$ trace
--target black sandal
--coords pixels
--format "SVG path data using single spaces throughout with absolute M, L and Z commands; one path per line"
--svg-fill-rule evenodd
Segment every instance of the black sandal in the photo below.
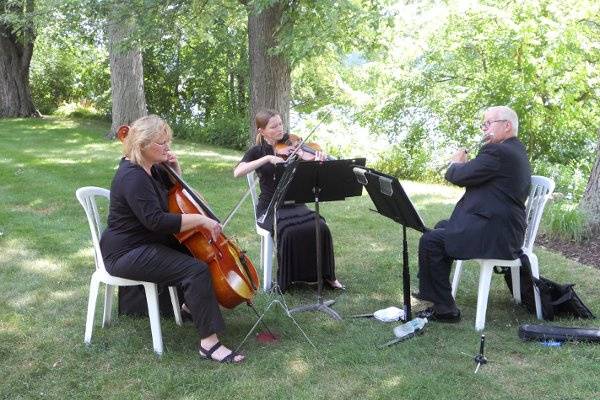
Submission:
M 238 352 L 233 351 L 222 359 L 220 360 L 212 357 L 212 354 L 223 345 L 219 341 L 208 350 L 202 347 L 200 343 L 198 345 L 198 350 L 201 358 L 222 363 L 240 363 L 244 360 L 242 359 L 236 362 L 235 357 L 242 354 L 236 353 Z

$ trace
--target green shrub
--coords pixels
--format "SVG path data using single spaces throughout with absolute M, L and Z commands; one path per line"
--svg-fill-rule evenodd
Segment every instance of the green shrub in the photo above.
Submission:
M 171 125 L 174 131 L 176 137 L 187 139 L 196 142 L 215 145 L 238 150 L 245 150 L 248 146 L 248 123 L 246 119 L 238 116 L 229 116 L 225 115 L 208 121 L 203 127 L 198 122 L 187 120 L 174 121 Z
M 575 203 L 579 202 L 585 190 L 587 183 L 587 179 L 590 175 L 592 165 L 588 162 L 584 160 L 571 160 L 568 164 L 564 165 L 552 163 L 542 160 L 536 160 L 532 165 L 533 175 L 539 175 L 552 178 L 556 185 L 555 191 L 564 195 L 565 200 Z
M 59 107 L 55 110 L 53 114 L 63 117 L 77 118 L 81 118 L 99 120 L 110 120 L 110 116 L 109 116 L 102 112 L 100 112 L 93 106 L 89 104 L 81 103 L 64 103 Z
M 430 164 L 431 158 L 428 149 L 415 147 L 409 148 L 403 143 L 391 147 L 391 149 L 381 154 L 379 159 L 374 164 L 374 168 L 388 174 L 399 178 L 424 182 L 441 182 L 444 178 L 440 173 L 431 169 Z
M 52 114 L 59 106 L 61 102 L 70 100 L 72 89 L 75 83 L 75 79 L 73 71 L 63 60 L 58 59 L 54 64 L 48 62 L 47 65 L 41 66 L 34 65 L 31 70 L 31 76 L 30 80 L 32 97 L 35 105 L 40 112 L 45 115 Z
M 580 242 L 587 238 L 589 234 L 586 228 L 584 213 L 578 207 L 578 205 L 565 201 L 559 201 L 547 204 L 542 221 L 542 228 L 545 233 L 554 238 L 558 238 L 566 240 Z
M 205 134 L 204 134 L 208 143 L 216 145 L 239 150 L 243 150 L 247 148 L 249 139 L 249 132 L 247 119 L 239 116 L 217 115 L 216 118 L 209 120 L 204 128 Z
M 42 114 L 52 114 L 64 103 L 91 102 L 98 111 L 96 114 L 109 114 L 111 106 L 110 81 L 110 74 L 108 64 L 108 54 L 104 49 L 76 35 L 62 33 L 54 30 L 56 26 L 48 26 L 37 36 L 30 72 L 30 81 L 32 97 L 35 105 Z

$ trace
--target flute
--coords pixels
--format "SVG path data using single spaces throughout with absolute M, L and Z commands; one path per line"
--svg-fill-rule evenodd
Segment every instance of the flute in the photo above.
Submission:
M 476 151 L 474 150 L 478 150 L 490 141 L 490 140 L 493 136 L 493 134 L 490 134 L 483 136 L 479 142 L 471 147 L 464 150 L 466 154 Z M 442 172 L 444 169 L 448 168 L 451 164 L 452 163 L 448 162 L 447 163 L 437 168 L 436 171 L 438 173 Z

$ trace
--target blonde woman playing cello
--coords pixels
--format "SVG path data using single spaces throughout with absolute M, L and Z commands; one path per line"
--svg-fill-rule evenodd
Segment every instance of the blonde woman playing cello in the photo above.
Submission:
M 169 285 L 179 285 L 183 290 L 186 307 L 190 312 L 200 338 L 198 346 L 200 356 L 214 361 L 238 363 L 244 359 L 243 355 L 235 353 L 220 343 L 217 334 L 224 330 L 224 322 L 213 290 L 207 265 L 193 257 L 175 239 L 172 234 L 201 226 L 209 230 L 215 239 L 221 231 L 221 226 L 215 221 L 201 214 L 174 214 L 167 211 L 167 192 L 172 184 L 168 176 L 157 164 L 166 163 L 180 175 L 181 171 L 175 155 L 169 149 L 172 131 L 168 124 L 157 116 L 151 115 L 135 120 L 124 140 L 124 154 L 111 185 L 108 225 L 101 238 L 101 247 L 107 271 L 114 276 Z

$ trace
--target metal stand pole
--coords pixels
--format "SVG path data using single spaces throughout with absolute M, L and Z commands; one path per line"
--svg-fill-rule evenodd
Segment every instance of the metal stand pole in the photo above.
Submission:
M 310 311 L 320 311 L 325 313 L 336 320 L 342 320 L 341 316 L 335 311 L 328 306 L 335 304 L 335 300 L 331 300 L 323 301 L 322 294 L 323 281 L 322 272 L 322 262 L 320 234 L 319 194 L 320 190 L 317 184 L 313 189 L 315 196 L 315 226 L 317 269 L 317 276 L 318 288 L 317 292 L 318 302 L 315 304 L 297 307 L 290 310 L 290 313 Z
M 402 270 L 403 285 L 404 314 L 405 315 L 404 320 L 409 322 L 412 318 L 411 311 L 410 284 L 410 275 L 408 261 L 408 252 L 406 234 L 406 226 L 403 225 L 403 272 Z

